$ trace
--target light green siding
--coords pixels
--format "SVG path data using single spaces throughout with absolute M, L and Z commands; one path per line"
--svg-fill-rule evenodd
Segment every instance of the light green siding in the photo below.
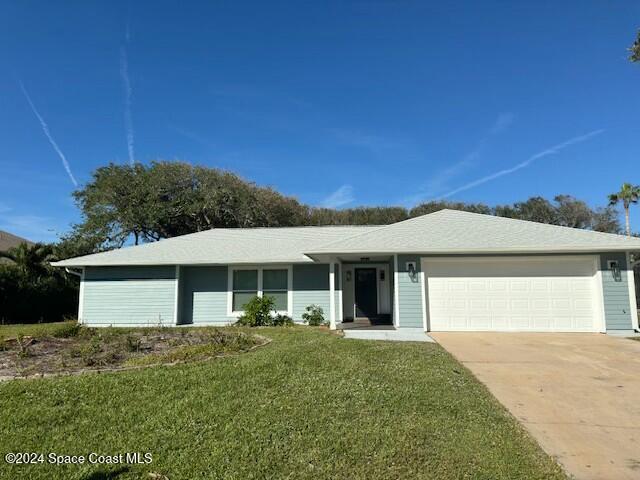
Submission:
M 293 307 L 292 311 L 294 321 L 298 322 L 302 322 L 302 314 L 307 306 L 313 304 L 319 305 L 323 309 L 326 321 L 330 319 L 329 269 L 329 264 L 305 264 L 303 265 L 293 265 Z M 338 310 L 336 303 L 336 311 Z
M 228 287 L 228 266 L 203 266 L 201 267 L 182 267 L 180 276 L 181 288 L 181 311 L 180 324 L 195 324 L 222 325 L 235 322 L 235 317 L 227 317 Z
M 398 255 L 398 296 L 397 300 L 399 308 L 399 318 L 397 324 L 399 328 L 405 327 L 420 328 L 424 326 L 423 322 L 422 301 L 422 291 L 423 287 L 420 276 L 421 266 L 420 255 Z M 415 262 L 416 268 L 416 273 L 415 278 L 411 278 L 406 268 L 406 262 Z
M 623 253 L 605 253 L 600 255 L 602 275 L 602 282 L 604 307 L 606 326 L 606 330 L 633 330 L 629 292 L 629 287 L 627 275 L 626 255 Z M 609 260 L 614 260 L 618 262 L 621 270 L 621 276 L 617 282 L 613 274 L 608 265 Z
M 174 325 L 175 277 L 175 266 L 150 266 L 148 267 L 86 267 L 84 280 L 81 319 L 83 323 L 92 326 L 143 326 Z

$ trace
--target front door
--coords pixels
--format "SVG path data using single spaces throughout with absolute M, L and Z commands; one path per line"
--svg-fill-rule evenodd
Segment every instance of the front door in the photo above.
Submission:
M 355 271 L 355 292 L 356 316 L 359 317 L 373 318 L 377 316 L 377 277 L 375 268 L 357 268 Z

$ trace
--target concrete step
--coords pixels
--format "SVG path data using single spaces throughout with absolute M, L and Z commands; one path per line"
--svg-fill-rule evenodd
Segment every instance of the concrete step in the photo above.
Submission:
M 353 339 L 377 340 L 398 341 L 432 342 L 435 341 L 425 333 L 423 329 L 419 328 L 400 328 L 395 330 L 356 329 L 347 329 L 343 330 L 344 338 Z

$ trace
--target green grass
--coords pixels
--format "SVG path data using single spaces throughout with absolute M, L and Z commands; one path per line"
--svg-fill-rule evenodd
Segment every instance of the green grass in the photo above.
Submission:
M 198 363 L 155 367 L 128 372 L 0 383 L 0 453 L 33 451 L 66 454 L 152 452 L 154 461 L 149 465 L 107 466 L 0 465 L 0 478 L 60 479 L 147 478 L 150 472 L 162 473 L 172 480 L 204 478 L 247 479 L 334 479 L 556 479 L 565 478 L 559 468 L 471 374 L 436 344 L 373 342 L 341 339 L 329 332 L 307 327 L 257 330 L 274 340 L 268 345 L 242 355 Z
M 64 322 L 60 322 L 33 324 L 18 324 L 0 325 L 0 339 L 5 338 L 10 338 L 15 337 L 20 334 L 27 336 L 39 337 L 48 336 L 65 336 L 65 333 L 78 324 L 74 321 L 66 321 Z

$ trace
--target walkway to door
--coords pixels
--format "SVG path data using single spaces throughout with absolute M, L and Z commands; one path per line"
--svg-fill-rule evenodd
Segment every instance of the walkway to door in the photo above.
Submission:
M 547 453 L 556 457 L 569 473 L 580 479 L 640 479 L 640 342 L 603 334 L 521 333 L 429 333 L 432 337 L 474 373 L 529 431 Z

